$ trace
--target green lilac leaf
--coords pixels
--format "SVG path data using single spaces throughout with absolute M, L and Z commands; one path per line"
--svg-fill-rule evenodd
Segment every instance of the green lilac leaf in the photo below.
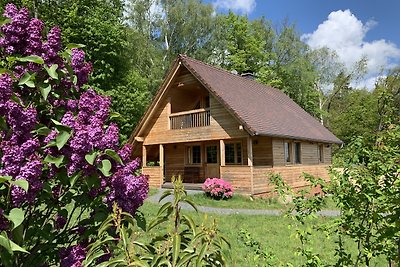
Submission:
M 112 165 L 110 161 L 106 159 L 104 160 L 102 160 L 101 165 L 99 169 L 103 174 L 103 175 L 107 177 L 111 176 L 110 172 Z
M 35 87 L 35 83 L 31 80 L 30 80 L 26 82 L 25 85 L 31 88 L 34 88 Z
M 64 158 L 64 155 L 62 155 L 58 157 L 54 157 L 50 155 L 47 155 L 45 159 L 44 160 L 45 162 L 54 164 L 57 168 L 59 168 L 63 162 Z
M 7 217 L 8 220 L 12 221 L 13 225 L 13 226 L 12 230 L 18 227 L 24 220 L 24 212 L 22 209 L 18 208 L 13 208 L 10 212 L 8 216 Z
M 106 149 L 105 152 L 105 154 L 109 156 L 113 159 L 120 164 L 123 164 L 123 162 L 121 158 L 117 152 L 111 149 Z
M 33 55 L 29 56 L 20 58 L 17 58 L 18 61 L 23 62 L 31 62 L 39 64 L 44 64 L 44 60 L 40 57 L 35 55 Z
M 57 136 L 55 140 L 56 142 L 57 147 L 60 151 L 68 141 L 72 134 L 66 131 L 61 131 Z
M 45 101 L 46 99 L 47 101 L 47 98 L 49 94 L 50 93 L 52 88 L 50 84 L 46 87 L 42 87 L 41 85 L 40 90 L 40 91 Z
M 91 165 L 93 165 L 98 153 L 95 151 L 91 152 L 93 153 L 87 154 L 85 156 L 85 160 Z
M 29 187 L 29 185 L 28 181 L 23 179 L 18 179 L 20 180 L 11 181 L 10 183 L 20 187 L 26 191 L 28 191 Z
M 71 43 L 66 45 L 67 49 L 82 48 L 83 48 L 86 46 L 82 44 Z
M 30 79 L 31 77 L 31 73 L 30 75 L 27 71 L 21 78 L 19 81 L 18 85 L 23 85 L 27 83 Z
M 58 64 L 53 64 L 49 69 L 46 65 L 45 68 L 50 77 L 57 80 L 58 78 L 57 67 L 58 69 Z
M 10 176 L 0 176 L 0 183 L 4 183 L 5 181 L 9 181 L 13 178 Z

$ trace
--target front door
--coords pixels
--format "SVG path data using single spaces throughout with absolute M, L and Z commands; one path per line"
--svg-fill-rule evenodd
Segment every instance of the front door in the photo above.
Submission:
M 207 145 L 205 148 L 206 163 L 205 166 L 205 178 L 219 178 L 219 172 L 220 170 L 219 165 L 219 161 L 218 156 L 219 154 L 217 145 Z

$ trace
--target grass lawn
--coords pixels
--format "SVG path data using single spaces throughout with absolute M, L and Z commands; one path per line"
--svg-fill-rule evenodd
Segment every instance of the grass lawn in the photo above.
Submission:
M 292 205 L 283 203 L 277 198 L 250 198 L 252 197 L 236 194 L 230 199 L 226 200 L 215 200 L 206 196 L 204 193 L 200 193 L 198 194 L 190 195 L 190 197 L 198 206 L 217 207 L 221 208 L 244 209 L 260 209 L 258 210 L 267 209 L 283 209 L 287 208 L 287 205 Z M 326 203 L 324 209 L 334 210 L 337 209 L 331 197 L 326 197 Z
M 295 255 L 297 249 L 300 245 L 299 241 L 293 237 L 294 230 L 289 229 L 289 225 L 292 223 L 291 219 L 281 216 L 274 216 L 256 215 L 252 216 L 246 215 L 230 215 L 208 214 L 183 211 L 186 214 L 190 214 L 194 218 L 196 223 L 199 224 L 205 220 L 209 223 L 216 219 L 218 227 L 223 235 L 227 237 L 231 244 L 231 249 L 229 252 L 231 256 L 231 261 L 228 266 L 238 267 L 257 266 L 267 266 L 261 259 L 257 259 L 253 249 L 245 245 L 243 240 L 240 236 L 240 231 L 245 230 L 252 235 L 255 240 L 260 242 L 263 249 L 275 256 L 275 264 L 291 262 L 295 266 L 300 266 L 305 260 Z M 332 237 L 328 239 L 325 235 L 318 233 L 312 240 L 314 251 L 320 254 L 320 258 L 333 264 L 335 260 L 334 249 L 336 238 Z M 145 204 L 139 209 L 144 213 L 145 217 L 148 221 L 155 217 L 159 207 L 158 205 L 146 201 Z M 320 217 L 311 224 L 321 224 L 332 218 Z M 388 266 L 383 262 L 376 262 L 370 266 Z M 355 252 L 355 244 L 349 249 Z

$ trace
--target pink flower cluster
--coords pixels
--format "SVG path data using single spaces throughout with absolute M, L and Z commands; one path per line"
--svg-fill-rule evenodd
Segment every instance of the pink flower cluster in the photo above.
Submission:
M 206 195 L 215 199 L 228 199 L 232 197 L 233 195 L 233 188 L 231 184 L 227 182 L 220 178 L 207 178 L 205 182 L 203 183 L 202 188 Z

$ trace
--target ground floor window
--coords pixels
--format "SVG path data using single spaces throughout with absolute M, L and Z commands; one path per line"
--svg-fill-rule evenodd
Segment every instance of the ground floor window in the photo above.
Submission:
M 291 143 L 287 142 L 284 142 L 284 152 L 285 162 L 287 163 L 291 163 L 292 159 L 291 161 Z
M 324 162 L 324 157 L 323 153 L 324 155 L 323 151 L 324 153 L 323 148 L 324 146 L 321 144 L 319 144 L 318 147 L 318 154 L 319 162 L 322 163 Z
M 294 155 L 295 163 L 297 164 L 301 164 L 301 143 L 297 142 L 295 142 L 294 145 Z
M 187 158 L 186 162 L 189 164 L 201 164 L 201 146 L 199 145 L 195 145 L 191 146 L 188 146 L 187 149 L 187 154 L 186 152 Z
M 241 164 L 242 162 L 242 147 L 240 142 L 236 143 L 226 143 L 225 146 L 225 162 L 228 164 Z

